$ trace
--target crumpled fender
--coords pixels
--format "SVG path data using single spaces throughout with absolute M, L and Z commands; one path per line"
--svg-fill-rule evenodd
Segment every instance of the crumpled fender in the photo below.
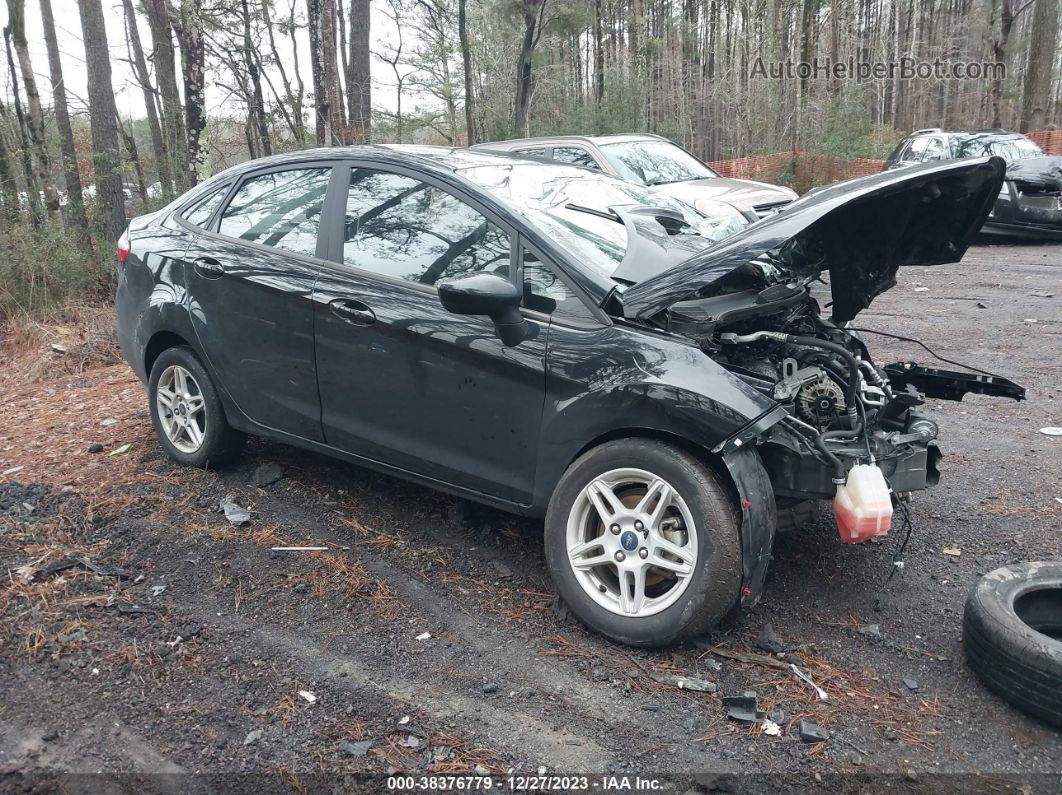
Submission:
M 735 449 L 725 454 L 722 459 L 737 491 L 741 514 L 742 565 L 743 569 L 740 602 L 741 607 L 751 607 L 757 603 L 762 594 L 768 567 L 772 555 L 777 519 L 776 503 L 772 486 L 759 454 L 753 445 Z

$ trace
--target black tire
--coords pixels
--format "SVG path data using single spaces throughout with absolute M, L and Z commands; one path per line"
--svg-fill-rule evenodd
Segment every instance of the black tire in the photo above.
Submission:
M 668 444 L 646 439 L 627 439 L 604 443 L 581 456 L 566 470 L 549 502 L 545 524 L 545 553 L 557 591 L 576 616 L 590 628 L 615 641 L 634 646 L 664 646 L 704 634 L 721 621 L 738 602 L 742 572 L 739 511 L 730 492 L 712 470 L 694 456 Z M 595 478 L 608 471 L 628 467 L 647 470 L 665 479 L 679 492 L 694 518 L 698 549 L 689 584 L 675 603 L 650 616 L 623 616 L 598 604 L 580 585 L 569 559 L 566 540 L 569 514 L 583 489 Z
M 182 465 L 203 468 L 213 468 L 227 464 L 239 457 L 246 440 L 246 435 L 229 427 L 224 410 L 210 376 L 192 349 L 184 345 L 163 350 L 154 363 L 148 381 L 149 406 L 152 422 L 161 445 L 170 458 Z M 204 422 L 202 443 L 193 453 L 179 450 L 165 433 L 159 413 L 157 394 L 160 379 L 165 371 L 173 365 L 178 365 L 192 375 L 203 399 Z
M 967 659 L 971 667 L 988 687 L 1010 704 L 1056 727 L 1062 727 L 1062 562 L 1030 562 L 997 569 L 979 579 L 970 592 L 964 609 L 963 638 Z

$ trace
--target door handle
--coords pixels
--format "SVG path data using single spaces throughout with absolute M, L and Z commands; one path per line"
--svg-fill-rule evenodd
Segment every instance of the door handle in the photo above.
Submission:
M 193 267 L 197 274 L 207 279 L 217 279 L 224 275 L 225 271 L 224 267 L 220 261 L 211 257 L 202 257 L 197 259 L 193 263 Z
M 364 326 L 372 325 L 376 319 L 374 312 L 365 304 L 360 301 L 351 299 L 338 299 L 330 302 L 329 307 L 333 314 L 347 322 L 357 325 Z

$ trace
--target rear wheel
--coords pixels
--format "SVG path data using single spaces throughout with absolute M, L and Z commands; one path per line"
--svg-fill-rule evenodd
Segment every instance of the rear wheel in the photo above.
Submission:
M 160 442 L 169 456 L 182 465 L 204 467 L 221 465 L 237 457 L 245 441 L 245 436 L 228 426 L 224 411 L 208 373 L 190 348 L 181 346 L 168 349 L 159 356 L 152 368 L 148 384 L 151 418 Z
M 706 632 L 727 614 L 739 597 L 741 558 L 737 511 L 727 490 L 708 467 L 687 452 L 652 440 L 630 439 L 606 443 L 582 456 L 566 471 L 550 502 L 545 525 L 545 550 L 559 593 L 577 616 L 593 629 L 617 641 L 640 646 L 666 645 Z

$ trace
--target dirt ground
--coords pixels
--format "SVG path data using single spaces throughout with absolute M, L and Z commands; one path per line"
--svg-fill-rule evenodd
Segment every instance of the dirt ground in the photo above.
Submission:
M 982 687 L 965 664 L 959 627 L 965 593 L 979 575 L 1012 561 L 1062 557 L 1062 441 L 1038 430 L 1062 424 L 1062 246 L 976 246 L 960 265 L 902 269 L 899 284 L 860 316 L 858 325 L 922 339 L 945 356 L 1009 376 L 1029 389 L 1026 403 L 971 396 L 961 403 L 930 401 L 945 453 L 941 485 L 912 499 L 913 531 L 901 571 L 883 590 L 901 537 L 855 546 L 841 545 L 828 514 L 814 528 L 780 537 L 762 604 L 695 644 L 653 653 L 617 647 L 586 631 L 556 603 L 545 570 L 539 522 L 523 520 L 279 444 L 252 441 L 239 465 L 219 473 L 180 469 L 164 458 L 154 440 L 141 385 L 122 363 L 68 374 L 33 383 L 14 383 L 16 347 L 6 339 L 0 434 L 0 555 L 5 573 L 0 598 L 0 790 L 128 791 L 387 789 L 387 774 L 495 774 L 498 788 L 505 773 L 591 774 L 593 791 L 620 791 L 624 775 L 658 780 L 661 791 L 912 790 L 1057 791 L 1062 781 L 1062 736 L 1006 706 Z M 719 697 L 755 689 L 761 709 L 780 710 L 781 737 L 728 721 Z M 876 360 L 934 361 L 916 345 L 867 335 Z M 717 693 L 694 692 L 656 681 L 671 673 L 717 683 Z M 783 661 L 755 647 L 767 623 L 789 650 Z M 249 523 L 234 528 L 217 509 L 226 496 L 251 513 Z M 822 744 L 804 744 L 795 726 L 812 719 L 830 734 Z M 825 702 L 783 666 L 797 662 L 830 697 Z M 77 354 L 50 352 L 44 335 L 33 355 L 63 359 Z M 273 552 L 286 545 L 327 547 L 315 552 Z

